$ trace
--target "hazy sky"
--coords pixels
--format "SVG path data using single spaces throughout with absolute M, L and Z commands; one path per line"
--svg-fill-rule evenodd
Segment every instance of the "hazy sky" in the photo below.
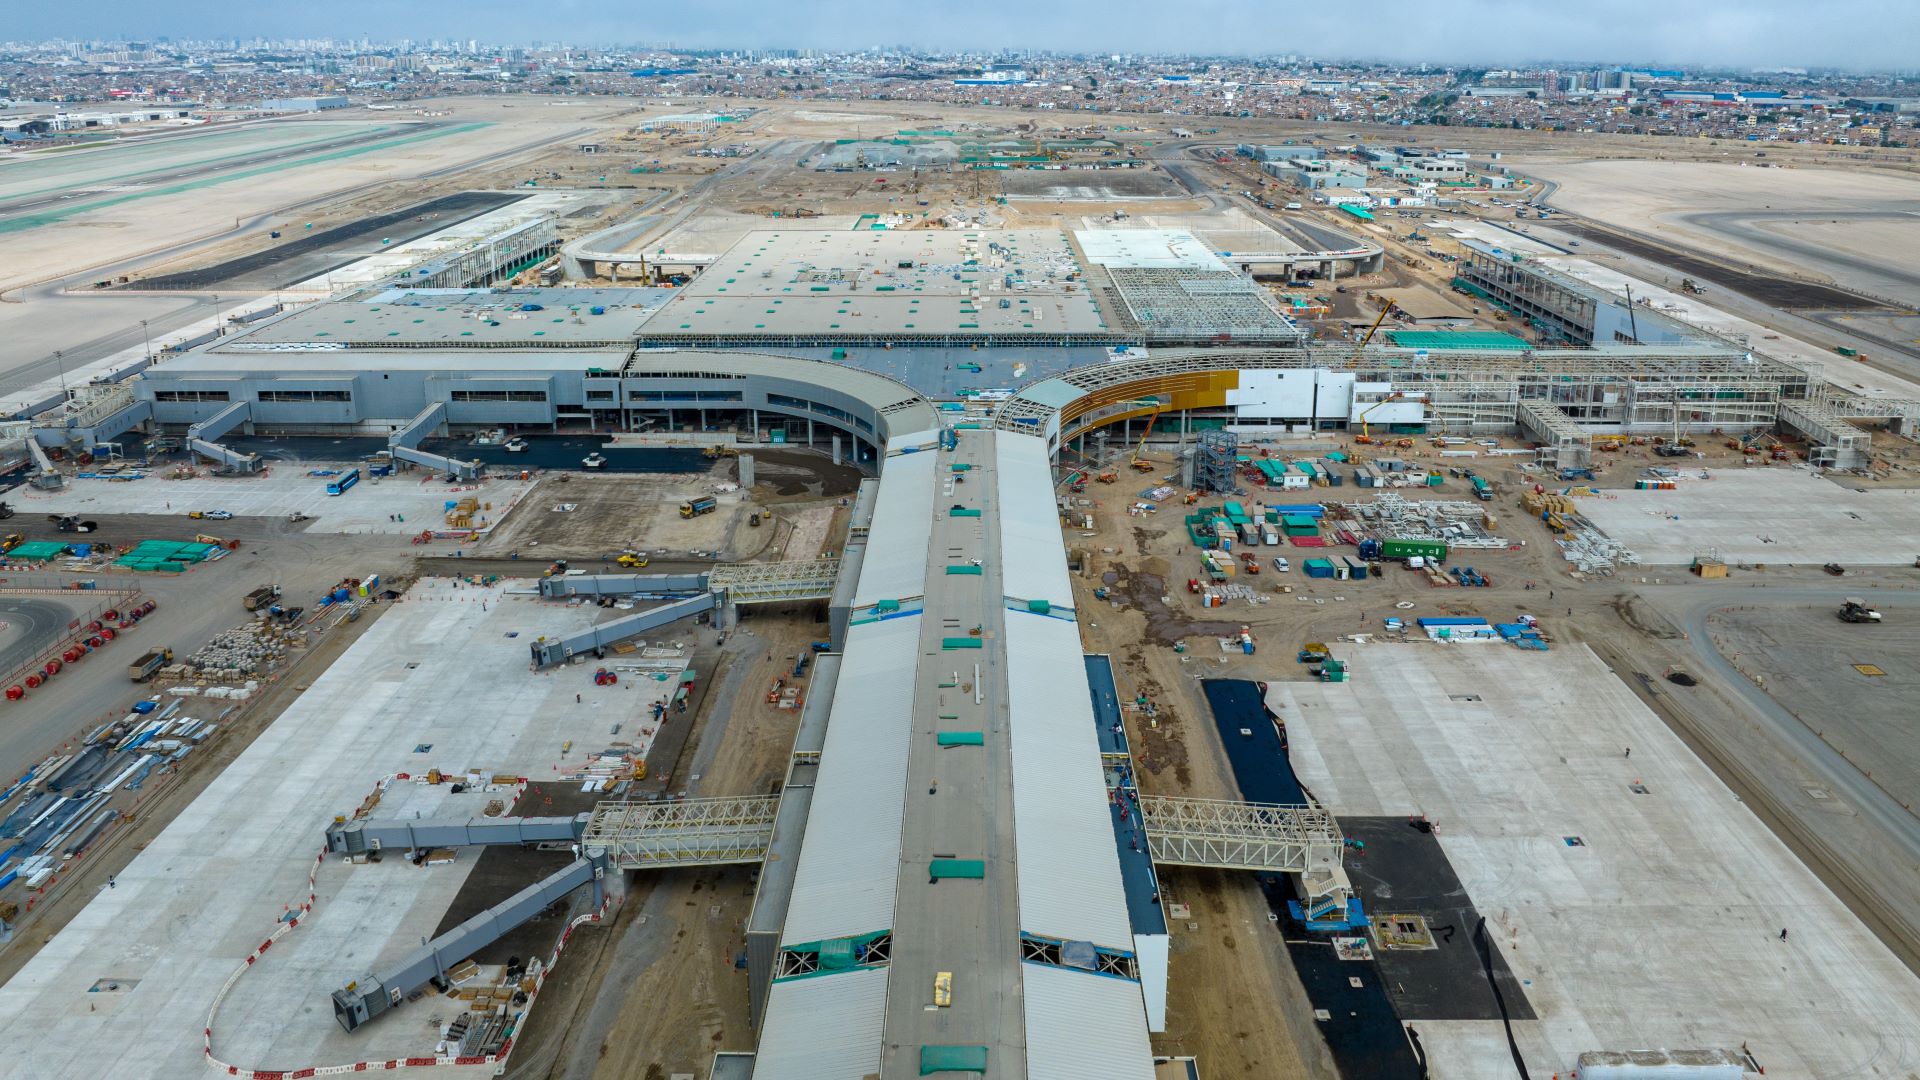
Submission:
M 1283 0 L 668 0 L 641 4 L 590 0 L 474 0 L 419 4 L 377 0 L 329 0 L 307 4 L 263 3 L 253 0 L 96 0 L 77 9 L 47 4 L 17 4 L 0 36 L 15 38 L 121 35 L 477 38 L 496 41 L 657 42 L 689 46 L 856 48 L 892 44 L 963 48 L 1046 48 L 1070 51 L 1232 52 L 1470 63 L 1557 59 L 1693 65 L 1832 66 L 1881 69 L 1912 68 L 1920 38 L 1920 0 L 1370 0 L 1366 3 L 1290 3 Z

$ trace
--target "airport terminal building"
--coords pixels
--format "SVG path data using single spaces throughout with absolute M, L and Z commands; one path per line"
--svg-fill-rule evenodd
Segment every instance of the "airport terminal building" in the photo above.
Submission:
M 1862 459 L 1868 437 L 1856 419 L 1907 427 L 1920 419 L 1920 403 L 1848 395 L 1795 367 L 1648 312 L 1635 312 L 1541 264 L 1477 251 L 1462 275 L 1468 287 L 1564 347 L 1540 348 L 1508 333 L 1384 331 L 1374 344 L 1316 343 L 1263 290 L 1186 233 L 1148 230 L 803 230 L 750 232 L 685 288 L 427 289 L 388 284 L 258 321 L 36 420 L 40 443 L 83 446 L 148 423 L 215 443 L 223 433 L 385 435 L 399 442 L 476 430 L 601 432 L 639 444 L 770 443 L 816 446 L 870 467 L 891 437 L 929 427 L 938 406 L 993 405 L 998 427 L 1044 435 L 1055 452 L 1110 424 L 1130 439 L 1150 420 L 1164 437 L 1223 427 L 1253 435 L 1387 424 L 1405 432 L 1476 436 L 1521 434 L 1577 461 L 1595 435 L 1794 429 L 1828 450 L 1824 463 L 1846 466 Z

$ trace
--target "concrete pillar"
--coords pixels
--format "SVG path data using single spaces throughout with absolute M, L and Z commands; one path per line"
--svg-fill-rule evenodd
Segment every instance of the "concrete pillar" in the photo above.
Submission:
M 841 438 L 837 433 L 831 437 L 831 460 L 833 464 L 837 466 L 841 464 L 842 460 L 842 443 Z
M 755 484 L 754 473 L 754 459 L 751 454 L 741 453 L 737 457 L 739 484 L 744 489 L 750 488 Z
M 814 423 L 810 418 L 806 420 L 807 426 L 807 444 L 811 449 L 815 444 L 815 436 Z

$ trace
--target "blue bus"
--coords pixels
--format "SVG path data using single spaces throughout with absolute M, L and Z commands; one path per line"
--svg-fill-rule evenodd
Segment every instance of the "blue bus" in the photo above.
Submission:
M 361 474 L 358 468 L 349 470 L 329 481 L 326 487 L 326 493 L 331 496 L 337 496 L 342 494 L 359 482 Z

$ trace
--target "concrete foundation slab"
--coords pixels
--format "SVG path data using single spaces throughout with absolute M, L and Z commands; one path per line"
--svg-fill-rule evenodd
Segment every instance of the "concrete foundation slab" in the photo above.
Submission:
M 328 478 L 308 475 L 308 468 L 348 469 L 355 465 L 303 464 L 281 467 L 263 476 L 172 480 L 153 475 L 134 481 L 77 480 L 59 492 L 41 493 L 24 488 L 13 495 L 22 512 L 73 514 L 85 517 L 110 514 L 147 514 L 175 518 L 184 537 L 198 532 L 221 536 L 221 521 L 188 519 L 188 511 L 222 509 L 238 516 L 285 518 L 296 512 L 311 516 L 310 532 L 415 534 L 428 529 L 446 529 L 445 503 L 469 497 L 479 498 L 483 508 L 473 521 L 476 529 L 495 526 L 532 486 L 531 480 L 496 478 L 475 483 L 447 484 L 436 474 L 417 471 L 376 480 L 366 476 L 341 496 L 326 495 Z
M 1609 536 L 1625 544 L 1649 564 L 1689 564 L 1695 557 L 1715 550 L 1724 561 L 1774 564 L 1839 562 L 1843 564 L 1908 565 L 1920 550 L 1913 537 L 1920 534 L 1920 490 L 1864 489 L 1846 480 L 1826 481 L 1799 469 L 1756 468 L 1743 471 L 1713 472 L 1711 480 L 1682 479 L 1677 490 L 1608 492 L 1609 499 L 1581 499 L 1577 509 Z
M 548 604 L 431 578 L 415 587 L 275 722 L 0 992 L 0 1036 L 11 1048 L 4 1074 L 34 1080 L 84 1076 L 179 1078 L 204 1072 L 201 1031 L 218 990 L 289 912 L 306 901 L 324 826 L 334 814 L 351 814 L 385 776 L 443 771 L 514 775 L 549 784 L 586 756 L 623 741 L 643 753 L 652 727 L 649 710 L 678 684 L 630 674 L 608 688 L 593 685 L 592 664 L 530 674 L 526 643 L 535 636 L 581 630 L 599 609 Z M 319 865 L 313 912 L 246 971 L 213 1020 L 214 1054 L 245 1068 L 293 1069 L 432 1053 L 439 1031 L 460 1009 L 449 999 L 413 1001 L 350 1036 L 334 1023 L 329 991 L 404 953 L 435 931 L 478 856 L 462 851 L 451 864 L 420 868 L 399 857 L 357 867 L 333 859 Z M 399 780 L 389 786 L 376 812 L 382 816 L 478 816 L 493 797 L 511 801 L 513 791 L 450 793 L 451 785 Z M 94 992 L 101 979 L 118 980 L 119 992 Z
M 1439 829 L 1440 843 L 1540 1019 L 1513 1021 L 1516 1036 L 1534 1074 L 1568 1073 L 1581 1052 L 1600 1049 L 1748 1047 L 1770 1076 L 1903 1078 L 1920 1065 L 1920 983 L 1588 649 L 1562 646 L 1549 653 L 1413 644 L 1354 646 L 1355 683 L 1274 683 L 1299 779 L 1338 815 L 1429 816 Z M 1513 1074 L 1499 1022 L 1426 1020 L 1417 1023 L 1435 1077 L 1470 1079 Z M 1366 897 L 1370 909 L 1393 901 Z

